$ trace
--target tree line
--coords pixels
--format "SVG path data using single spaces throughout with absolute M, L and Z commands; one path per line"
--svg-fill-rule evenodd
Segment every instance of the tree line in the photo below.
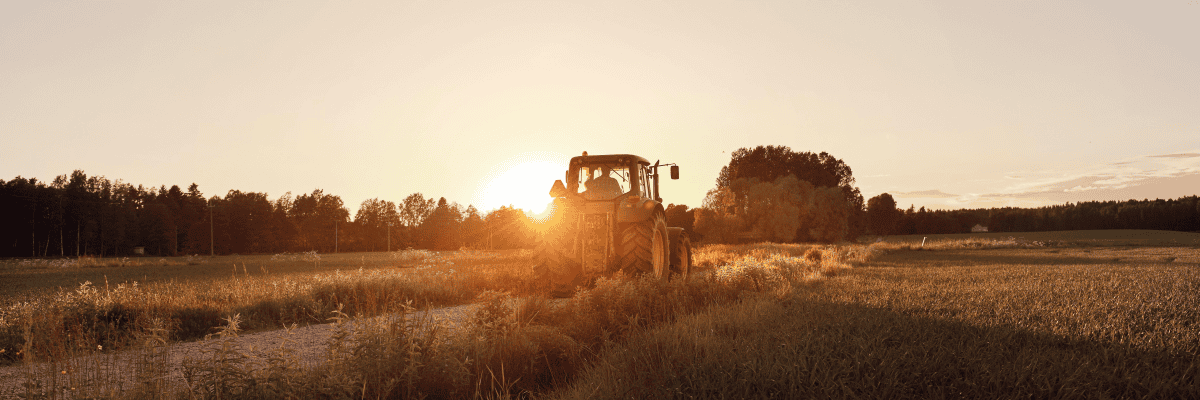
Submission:
M 179 186 L 147 188 L 75 171 L 48 182 L 18 177 L 0 184 L 0 257 L 99 256 L 131 255 L 139 246 L 149 255 L 383 251 L 410 248 L 449 250 L 462 248 L 497 249 L 528 248 L 536 242 L 535 222 L 519 209 L 505 206 L 482 215 L 476 208 L 413 193 L 397 203 L 376 198 L 363 201 L 352 219 L 341 198 L 318 189 L 294 196 L 289 192 L 273 200 L 264 193 L 231 190 L 223 196 L 205 197 L 193 182 L 185 192 Z M 726 243 L 765 240 L 779 242 L 834 242 L 856 238 L 862 235 L 968 233 L 978 224 L 993 232 L 1016 232 L 1103 229 L 1141 229 L 1200 231 L 1200 198 L 1194 195 L 1170 200 L 1093 201 L 1034 208 L 1001 208 L 950 210 L 901 209 L 887 192 L 864 202 L 848 165 L 828 153 L 795 152 L 784 146 L 761 146 L 736 150 L 699 209 L 671 203 L 665 210 L 668 225 L 683 227 L 705 242 Z
M 231 190 L 223 196 L 205 197 L 193 182 L 185 192 L 179 186 L 148 188 L 75 171 L 48 182 L 18 177 L 0 184 L 0 257 L 99 256 L 132 255 L 138 246 L 148 255 L 277 253 L 314 251 L 321 252 L 381 251 L 411 248 L 449 250 L 463 247 L 497 249 L 529 247 L 535 240 L 529 217 L 520 210 L 505 206 L 482 215 L 474 206 L 464 206 L 414 193 L 397 203 L 376 198 L 363 201 L 352 219 L 341 198 L 320 190 L 293 196 L 290 192 L 272 200 L 264 193 Z
M 1192 232 L 1200 231 L 1200 198 L 1194 195 L 1173 199 L 1110 201 L 1094 201 L 1030 208 L 1005 207 L 1001 208 L 949 210 L 927 210 L 923 207 L 916 209 L 911 206 L 906 210 L 895 209 L 895 202 L 889 194 L 885 193 L 870 199 L 868 206 L 868 214 L 871 222 L 870 233 L 884 235 L 969 233 L 977 225 L 987 228 L 989 232 L 1018 232 L 1119 229 L 1140 229 L 1186 231 Z
M 742 148 L 732 153 L 730 163 L 721 169 L 715 188 L 709 191 L 701 208 L 690 210 L 685 206 L 670 206 L 667 210 L 667 219 L 671 226 L 684 226 L 707 242 L 727 243 L 765 240 L 779 242 L 834 242 L 854 239 L 862 235 L 968 233 L 976 226 L 986 227 L 990 232 L 1017 232 L 1106 229 L 1142 229 L 1188 231 L 1200 231 L 1200 201 L 1195 195 L 1169 200 L 1092 201 L 1033 208 L 1002 208 L 947 210 L 927 210 L 923 207 L 901 209 L 887 192 L 874 197 L 865 203 L 848 165 L 828 153 L 796 152 L 785 146 L 759 146 L 754 148 Z

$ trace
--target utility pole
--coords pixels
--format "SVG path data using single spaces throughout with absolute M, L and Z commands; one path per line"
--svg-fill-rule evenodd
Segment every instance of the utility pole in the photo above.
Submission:
M 335 220 L 335 253 L 338 253 L 338 228 L 338 222 L 339 221 Z
M 215 256 L 213 228 L 213 221 L 212 210 L 213 206 L 210 202 L 207 206 L 210 212 L 210 257 Z
M 391 223 L 388 224 L 387 237 L 387 251 L 390 252 L 390 237 Z
M 37 257 L 36 248 L 36 230 L 37 208 L 37 202 L 35 197 L 33 211 L 31 221 L 31 257 Z

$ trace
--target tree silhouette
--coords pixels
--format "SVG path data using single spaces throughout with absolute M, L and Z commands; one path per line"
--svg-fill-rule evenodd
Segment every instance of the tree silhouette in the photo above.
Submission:
M 850 235 L 849 221 L 853 208 L 848 205 L 839 189 L 835 187 L 817 187 L 790 174 L 770 182 L 762 182 L 755 178 L 740 178 L 733 180 L 727 187 L 711 189 L 705 200 L 704 212 L 696 211 L 695 228 L 708 242 L 730 242 L 745 239 L 786 242 L 793 241 L 811 241 L 834 242 L 844 240 Z
M 883 193 L 870 199 L 867 206 L 868 229 L 870 233 L 881 235 L 889 235 L 894 229 L 901 215 L 899 210 L 896 207 L 896 202 L 889 193 Z
M 689 210 L 687 205 L 683 205 L 669 204 L 665 210 L 666 221 L 668 226 L 685 228 L 683 229 L 690 233 L 694 233 L 694 218 L 695 210 Z
M 457 208 L 448 204 L 444 197 L 439 199 L 436 207 L 424 221 L 419 229 L 422 246 L 429 249 L 438 250 L 453 250 L 461 247 L 461 215 Z
M 340 197 L 326 194 L 320 189 L 316 189 L 310 194 L 302 194 L 293 201 L 292 208 L 289 212 L 289 217 L 295 220 L 299 228 L 301 241 L 307 250 L 318 250 L 324 252 L 333 252 L 337 247 L 337 228 L 348 221 L 349 213 L 344 207 Z
M 531 222 L 526 214 L 522 210 L 507 206 L 502 206 L 484 217 L 485 229 L 487 236 L 485 240 L 486 246 L 490 249 L 507 249 L 526 248 L 532 246 L 535 238 L 531 229 Z
M 389 234 L 388 230 L 401 224 L 400 214 L 396 204 L 390 201 L 385 201 L 374 198 L 363 201 L 355 215 L 354 222 L 369 243 L 365 248 L 374 251 L 385 250 L 388 246 Z
M 405 245 L 455 250 L 461 246 L 502 249 L 523 248 L 533 245 L 534 232 L 528 216 L 518 208 L 502 207 L 482 216 L 477 209 L 413 194 L 398 204 L 376 198 L 364 201 L 352 223 L 340 197 L 317 190 L 294 197 L 289 192 L 271 202 L 266 194 L 236 190 L 206 199 L 194 182 L 185 191 L 174 185 L 148 188 L 75 170 L 47 182 L 20 176 L 0 184 L 0 257 L 73 257 L 77 255 L 130 256 L 135 246 L 143 246 L 150 255 L 257 253 L 318 250 L 376 251 L 386 248 L 390 232 L 394 249 Z M 706 241 L 731 242 L 747 239 L 747 234 L 785 242 L 792 225 L 794 241 L 836 241 L 855 237 L 855 218 L 870 219 L 871 232 L 899 234 L 965 233 L 978 223 L 995 232 L 1097 229 L 1146 229 L 1200 231 L 1200 198 L 1194 196 L 1169 199 L 1079 202 L 1035 208 L 1004 208 L 949 210 L 908 209 L 902 212 L 895 210 L 894 198 L 884 193 L 871 199 L 865 212 L 854 203 L 855 196 L 847 196 L 849 168 L 827 154 L 795 153 L 782 146 L 738 151 L 721 179 L 728 179 L 731 170 L 754 172 L 765 177 L 791 171 L 790 163 L 778 168 L 771 160 L 786 160 L 824 171 L 826 187 L 784 174 L 771 180 L 739 177 L 709 191 L 701 208 L 690 209 L 683 205 L 667 205 L 668 224 L 692 229 Z M 890 209 L 896 219 L 890 226 L 883 216 Z M 429 232 L 427 241 L 417 241 L 420 228 Z
M 738 179 L 756 179 L 761 182 L 771 182 L 788 175 L 794 175 L 798 180 L 807 182 L 816 187 L 833 187 L 839 189 L 848 209 L 846 237 L 855 237 L 865 231 L 864 201 L 858 188 L 854 186 L 855 182 L 851 168 L 841 160 L 827 153 L 796 152 L 785 146 L 759 146 L 754 148 L 741 148 L 733 152 L 729 164 L 722 168 L 717 179 L 717 188 L 729 187 Z
M 483 248 L 486 244 L 486 238 L 487 234 L 484 219 L 473 205 L 467 207 L 463 214 L 462 230 L 462 234 L 464 245 L 473 248 Z

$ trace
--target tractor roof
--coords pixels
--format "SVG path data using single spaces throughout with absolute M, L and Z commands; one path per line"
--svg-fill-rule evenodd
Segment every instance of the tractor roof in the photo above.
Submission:
M 574 157 L 570 161 L 570 166 L 595 163 L 627 163 L 634 162 L 645 165 L 651 164 L 646 159 L 639 156 L 628 154 L 611 154 L 609 155 L 586 155 Z

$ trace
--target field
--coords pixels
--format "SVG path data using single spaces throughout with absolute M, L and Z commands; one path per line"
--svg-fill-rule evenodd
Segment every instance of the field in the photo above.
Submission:
M 842 397 L 894 398 L 1033 397 L 1087 398 L 1104 397 L 1197 398 L 1200 386 L 1200 234 L 1147 231 L 1094 231 L 1027 234 L 982 234 L 928 237 L 890 237 L 868 245 L 712 245 L 697 250 L 696 261 L 711 272 L 671 282 L 616 277 L 566 300 L 547 301 L 524 271 L 529 253 L 401 253 L 152 260 L 149 264 L 104 267 L 5 264 L 4 277 L 21 276 L 26 287 L 4 298 L 7 354 L 13 362 L 29 359 L 26 392 L 52 397 L 209 398 L 412 397 L 701 398 Z M 245 349 L 229 348 L 194 362 L 194 379 L 185 387 L 168 387 L 149 379 L 103 388 L 47 389 L 87 371 L 56 374 L 70 357 L 121 347 L 142 350 L 152 371 L 156 346 L 147 350 L 145 338 L 161 338 L 162 343 L 250 327 L 264 329 L 294 321 L 303 324 L 358 315 L 362 322 L 335 342 L 322 368 L 305 368 L 282 352 L 262 360 L 245 359 Z M 376 314 L 405 315 L 408 300 L 434 305 L 484 303 L 468 324 L 450 329 L 424 319 L 369 319 Z M 104 271 L 111 284 L 80 286 L 77 277 Z M 207 323 L 186 328 L 190 309 L 206 310 Z M 253 323 L 233 326 L 232 315 Z M 114 347 L 91 351 L 105 339 Z M 143 275 L 135 291 L 129 278 Z M 119 286 L 112 276 L 126 277 Z
M 705 398 L 982 398 L 1005 397 L 1062 398 L 1198 398 L 1200 383 L 1200 251 L 1188 248 L 1074 249 L 1032 248 L 978 250 L 894 251 L 796 291 L 786 299 L 756 298 L 713 308 L 641 334 L 610 350 L 562 397 Z
M 492 252 L 467 251 L 440 253 L 418 250 L 396 252 L 322 255 L 312 253 L 250 256 L 52 260 L 11 260 L 0 264 L 0 276 L 6 284 L 0 307 L 0 363 L 17 361 L 22 351 L 59 357 L 66 355 L 53 345 L 69 335 L 78 347 L 94 348 L 98 345 L 114 349 L 125 348 L 150 329 L 166 329 L 171 340 L 193 340 L 211 333 L 228 316 L 240 313 L 242 330 L 275 329 L 292 324 L 324 323 L 336 308 L 351 316 L 376 315 L 396 309 L 410 301 L 412 306 L 444 306 L 472 302 L 479 293 L 490 290 L 527 294 L 532 292 L 533 280 L 528 274 L 528 252 L 514 251 Z
M 1040 244 L 1060 247 L 1133 246 L 1189 246 L 1200 249 L 1200 235 L 1169 231 L 1143 230 L 1079 230 L 1073 231 L 1024 232 L 1019 233 L 991 232 L 964 234 L 899 235 L 886 237 L 886 241 L 891 242 L 919 243 L 924 239 L 935 242 L 949 242 L 972 239 L 999 241 L 1013 241 L 1021 243 L 1029 243 L 1036 242 Z

